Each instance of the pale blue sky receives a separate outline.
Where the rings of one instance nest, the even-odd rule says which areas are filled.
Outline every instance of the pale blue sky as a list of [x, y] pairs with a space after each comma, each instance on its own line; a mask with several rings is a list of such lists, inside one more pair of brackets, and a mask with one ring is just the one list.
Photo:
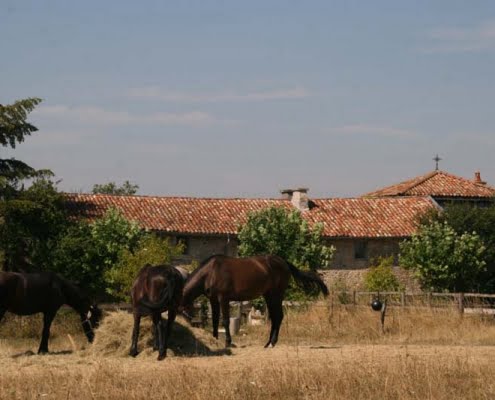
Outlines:
[[45, 100], [30, 119], [41, 130], [12, 152], [0, 148], [1, 156], [14, 156], [36, 167], [52, 169], [62, 181], [59, 188], [69, 191], [89, 191], [94, 183], [130, 180], [140, 185], [140, 194], [221, 197], [279, 197], [279, 188], [305, 186], [313, 197], [353, 196], [433, 170], [435, 153], [444, 158], [440, 168], [470, 178], [478, 168], [485, 180], [495, 185], [495, 109], [495, 2], [491, 1], [235, 1], [48, 1], [0, 0], [0, 103], [6, 104], [23, 97], [38, 96]]

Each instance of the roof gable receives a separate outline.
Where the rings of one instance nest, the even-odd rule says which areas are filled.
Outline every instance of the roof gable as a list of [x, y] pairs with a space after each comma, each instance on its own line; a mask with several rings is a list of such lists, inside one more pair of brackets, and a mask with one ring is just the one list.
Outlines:
[[444, 171], [436, 170], [420, 176], [365, 194], [364, 197], [410, 196], [454, 197], [463, 198], [490, 198], [495, 196], [495, 189], [487, 185], [482, 184], [448, 173]]

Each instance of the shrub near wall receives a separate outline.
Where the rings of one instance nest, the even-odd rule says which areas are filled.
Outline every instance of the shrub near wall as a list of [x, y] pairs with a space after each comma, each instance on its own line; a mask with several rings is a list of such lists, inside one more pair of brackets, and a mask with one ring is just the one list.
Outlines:
[[364, 286], [367, 291], [397, 291], [402, 289], [398, 279], [394, 273], [393, 268], [394, 259], [391, 255], [390, 257], [379, 257], [369, 269], [364, 276]]
[[113, 267], [106, 271], [104, 276], [107, 286], [107, 292], [114, 297], [120, 300], [126, 301], [130, 301], [130, 290], [135, 279], [141, 268], [147, 264], [154, 265], [167, 264], [171, 262], [173, 258], [183, 253], [183, 244], [174, 245], [170, 244], [169, 240], [160, 238], [152, 234], [146, 234], [139, 242], [134, 251], [127, 249], [123, 250], [118, 261]]

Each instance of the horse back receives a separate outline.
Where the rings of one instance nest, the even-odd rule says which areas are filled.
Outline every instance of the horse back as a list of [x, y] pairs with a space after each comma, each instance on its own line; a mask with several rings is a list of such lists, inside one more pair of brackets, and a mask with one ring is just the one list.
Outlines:
[[27, 315], [45, 311], [50, 308], [59, 308], [64, 302], [64, 295], [62, 289], [61, 282], [57, 275], [51, 272], [28, 273], [2, 272], [0, 275], [0, 300], [3, 306], [9, 311], [21, 315]]
[[180, 272], [173, 267], [168, 265], [160, 265], [156, 266], [146, 265], [140, 271], [134, 282], [131, 293], [132, 304], [134, 308], [142, 308], [142, 301], [146, 300], [152, 303], [156, 303], [160, 301], [164, 290], [172, 290], [172, 306], [178, 306], [181, 300], [184, 281]]
[[282, 259], [272, 258], [272, 256], [258, 256], [242, 258], [238, 258], [223, 256], [218, 256], [211, 260], [209, 266], [208, 277], [206, 280], [206, 289], [213, 292], [224, 295], [233, 300], [239, 300], [250, 299], [264, 294], [268, 292], [281, 289], [287, 286], [290, 274], [288, 269]]

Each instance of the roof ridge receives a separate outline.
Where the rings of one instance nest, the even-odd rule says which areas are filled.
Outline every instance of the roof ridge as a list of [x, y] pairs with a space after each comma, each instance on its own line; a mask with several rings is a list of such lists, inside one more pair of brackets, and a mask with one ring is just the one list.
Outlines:
[[[410, 178], [394, 184], [383, 187], [373, 191], [366, 193], [360, 197], [372, 197], [376, 195], [380, 196], [382, 193], [394, 188], [397, 188], [395, 194], [391, 195], [385, 195], [386, 197], [391, 196], [403, 196], [409, 190], [423, 183], [434, 176], [441, 171], [435, 170], [429, 172], [422, 175]], [[399, 188], [404, 185], [406, 189], [401, 189]]]
[[289, 201], [282, 198], [266, 198], [258, 197], [254, 198], [242, 197], [206, 197], [184, 196], [170, 196], [148, 195], [125, 195], [115, 194], [93, 193], [84, 193], [64, 192], [61, 194], [69, 196], [89, 196], [104, 197], [127, 198], [135, 198], [158, 199], [170, 199], [193, 200], [243, 200], [241, 201], [250, 200], [273, 201]]

